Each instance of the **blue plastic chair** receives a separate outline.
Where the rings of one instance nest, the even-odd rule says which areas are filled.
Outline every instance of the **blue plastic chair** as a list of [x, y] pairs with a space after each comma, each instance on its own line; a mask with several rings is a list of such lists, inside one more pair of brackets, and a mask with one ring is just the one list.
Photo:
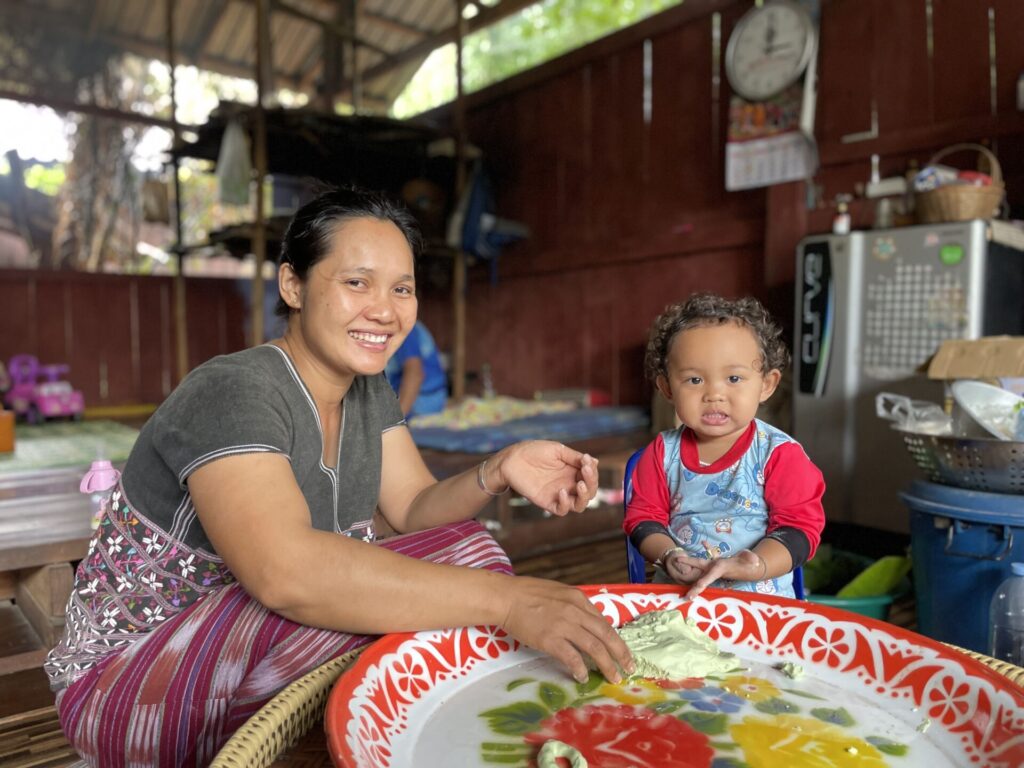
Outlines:
[[[627, 535], [626, 538], [628, 574], [630, 583], [646, 583], [646, 561], [640, 552], [633, 544]], [[627, 461], [624, 476], [624, 483], [623, 506], [624, 514], [630, 500], [632, 492], [632, 478], [637, 462], [645, 449], [641, 448], [634, 452]]]
[[[626, 539], [628, 574], [630, 583], [646, 583], [646, 561], [627, 535]], [[623, 505], [624, 513], [631, 498], [632, 490], [632, 479], [636, 464], [645, 449], [641, 448], [633, 453], [627, 462], [625, 467]], [[796, 598], [800, 600], [804, 599], [804, 589], [802, 567], [797, 567], [793, 572], [793, 587]]]

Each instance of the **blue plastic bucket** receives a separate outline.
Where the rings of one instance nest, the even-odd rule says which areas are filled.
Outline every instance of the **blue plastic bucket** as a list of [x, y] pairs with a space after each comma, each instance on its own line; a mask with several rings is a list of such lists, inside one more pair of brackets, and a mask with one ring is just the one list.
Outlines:
[[990, 600], [997, 587], [1009, 574], [1012, 561], [1024, 561], [1024, 496], [974, 491], [916, 480], [901, 496], [911, 512], [911, 547], [918, 630], [923, 635], [986, 654]]

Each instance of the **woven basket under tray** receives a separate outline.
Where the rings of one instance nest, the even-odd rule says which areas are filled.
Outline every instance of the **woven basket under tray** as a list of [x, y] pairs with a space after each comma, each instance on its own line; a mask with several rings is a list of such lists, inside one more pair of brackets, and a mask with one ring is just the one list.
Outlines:
[[323, 715], [329, 694], [335, 682], [364, 649], [359, 648], [326, 663], [289, 685], [266, 704], [244, 724], [228, 741], [210, 764], [210, 768], [263, 768], [271, 765], [280, 754], [304, 736]]
[[901, 431], [905, 445], [920, 469], [934, 482], [979, 491], [1024, 495], [1024, 442], [1005, 441], [996, 439], [970, 439], [948, 436], [933, 436]]

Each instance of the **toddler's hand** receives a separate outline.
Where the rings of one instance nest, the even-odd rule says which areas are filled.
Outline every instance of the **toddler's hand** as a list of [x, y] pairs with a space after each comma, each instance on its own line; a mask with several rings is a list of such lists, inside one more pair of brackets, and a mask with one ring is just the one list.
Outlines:
[[677, 583], [687, 585], [691, 584], [701, 578], [713, 561], [688, 556], [682, 550], [677, 550], [667, 556], [663, 564], [668, 575]]
[[720, 579], [729, 579], [735, 581], [753, 581], [763, 579], [766, 573], [767, 567], [762, 557], [750, 549], [743, 549], [731, 557], [719, 558], [708, 561], [704, 561], [694, 558], [685, 558], [690, 562], [703, 562], [705, 566], [703, 574], [693, 581], [690, 589], [686, 596], [688, 600], [696, 597], [709, 585]]

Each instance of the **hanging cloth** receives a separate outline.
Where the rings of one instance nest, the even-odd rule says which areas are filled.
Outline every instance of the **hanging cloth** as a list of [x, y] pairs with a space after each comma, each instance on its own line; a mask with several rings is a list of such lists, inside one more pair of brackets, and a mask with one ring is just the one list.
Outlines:
[[221, 204], [249, 205], [250, 185], [252, 175], [251, 154], [247, 135], [237, 120], [230, 120], [226, 126], [219, 151], [216, 173], [218, 184], [218, 194]]

